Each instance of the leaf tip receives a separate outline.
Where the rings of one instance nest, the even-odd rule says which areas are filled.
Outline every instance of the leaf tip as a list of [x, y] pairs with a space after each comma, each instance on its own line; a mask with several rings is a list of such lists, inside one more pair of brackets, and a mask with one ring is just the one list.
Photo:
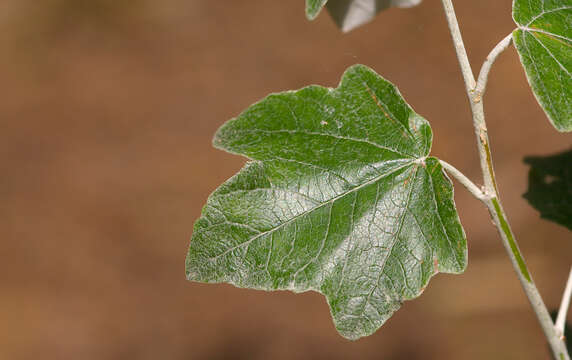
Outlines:
[[186, 272], [186, 278], [188, 281], [192, 281], [196, 278], [197, 274], [193, 272]]
[[306, 0], [306, 18], [310, 21], [311, 21], [317, 18], [322, 9], [326, 4], [328, 0]]
[[227, 147], [226, 145], [228, 141], [228, 136], [227, 132], [228, 125], [232, 122], [233, 118], [224, 124], [220, 127], [218, 129], [215, 133], [212, 140], [212, 145], [214, 148], [222, 150], [227, 151]]
[[551, 121], [558, 132], [564, 133], [571, 132], [572, 132], [572, 118], [570, 119], [569, 119], [567, 123], [557, 123], [551, 120]]

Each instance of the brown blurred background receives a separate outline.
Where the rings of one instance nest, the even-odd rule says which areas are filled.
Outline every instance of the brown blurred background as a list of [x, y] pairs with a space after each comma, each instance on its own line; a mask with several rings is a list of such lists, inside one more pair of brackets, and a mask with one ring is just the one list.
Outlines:
[[[375, 335], [356, 342], [345, 341], [334, 330], [325, 300], [316, 293], [263, 292], [238, 289], [228, 285], [204, 285], [185, 281], [184, 260], [193, 225], [208, 194], [243, 165], [244, 159], [211, 148], [211, 136], [222, 123], [269, 93], [316, 83], [334, 87], [347, 65], [364, 63], [398, 85], [408, 102], [432, 124], [435, 136], [433, 153], [452, 163], [478, 183], [480, 176], [468, 105], [439, 0], [428, 0], [416, 8], [383, 12], [375, 22], [343, 36], [325, 12], [312, 24], [304, 18], [304, 1], [227, 0], [4, 0], [0, 1], [0, 349], [0, 359], [532, 359], [549, 359], [540, 329], [515, 276], [485, 209], [458, 185], [456, 199], [469, 241], [469, 267], [463, 276], [438, 275], [419, 299], [407, 303]], [[496, 168], [504, 203], [530, 268], [549, 308], [557, 308], [572, 258], [572, 238], [566, 228], [543, 221], [521, 196], [526, 188], [527, 167], [521, 162], [524, 155], [547, 155], [566, 149], [572, 142], [571, 136], [557, 133], [548, 122], [529, 89], [513, 48], [500, 57], [492, 72], [485, 103]], [[472, 63], [476, 68], [499, 40], [513, 29], [510, 0], [455, 1]]]

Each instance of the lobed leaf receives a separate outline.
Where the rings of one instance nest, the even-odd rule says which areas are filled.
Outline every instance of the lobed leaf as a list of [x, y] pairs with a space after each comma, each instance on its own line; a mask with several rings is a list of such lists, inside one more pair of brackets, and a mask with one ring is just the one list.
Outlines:
[[344, 336], [353, 339], [372, 334], [407, 300], [419, 296], [432, 276], [438, 272], [459, 273], [465, 270], [467, 256], [466, 239], [455, 208], [451, 181], [445, 176], [438, 160], [428, 156], [432, 139], [431, 126], [404, 101], [396, 87], [365, 66], [356, 65], [346, 71], [337, 89], [312, 86], [299, 90], [270, 95], [221, 127], [215, 136], [214, 145], [229, 152], [245, 155], [251, 159], [240, 172], [223, 184], [210, 196], [194, 229], [186, 262], [188, 280], [207, 282], [226, 282], [241, 287], [267, 290], [316, 291], [326, 296], [336, 328]]
[[518, 27], [513, 33], [514, 43], [535, 96], [551, 122], [558, 131], [565, 132], [572, 131], [572, 0], [513, 0], [513, 17]]

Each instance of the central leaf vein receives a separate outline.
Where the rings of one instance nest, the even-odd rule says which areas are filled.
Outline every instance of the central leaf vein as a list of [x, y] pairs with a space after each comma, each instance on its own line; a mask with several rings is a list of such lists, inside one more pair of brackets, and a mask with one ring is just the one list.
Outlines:
[[366, 186], [374, 183], [385, 177], [390, 175], [412, 164], [417, 164], [414, 162], [408, 162], [381, 175], [374, 178], [339, 195], [334, 197], [331, 199], [305, 211], [280, 224], [273, 228], [260, 233], [246, 241], [229, 248], [222, 253], [213, 257], [210, 257], [209, 260], [214, 261], [223, 256], [237, 249], [248, 245], [254, 241], [289, 224], [306, 215], [320, 208], [336, 201], [337, 200]]

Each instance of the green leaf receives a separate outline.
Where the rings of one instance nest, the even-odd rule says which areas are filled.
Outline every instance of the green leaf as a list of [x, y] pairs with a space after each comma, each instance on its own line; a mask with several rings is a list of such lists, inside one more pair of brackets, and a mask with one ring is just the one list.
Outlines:
[[316, 291], [326, 296], [337, 329], [345, 337], [353, 339], [372, 334], [407, 300], [419, 296], [435, 272], [459, 273], [465, 270], [467, 253], [466, 239], [455, 208], [451, 181], [445, 176], [438, 160], [428, 156], [433, 136], [429, 124], [406, 104], [396, 87], [365, 66], [357, 65], [346, 70], [338, 89], [310, 86], [299, 90], [270, 95], [221, 127], [215, 136], [214, 145], [229, 152], [244, 155], [251, 159], [240, 172], [218, 188], [209, 198], [200, 218], [195, 225], [186, 262], [188, 280], [207, 282], [226, 282], [241, 287], [267, 290]]
[[380, 12], [390, 7], [411, 7], [419, 4], [422, 0], [328, 0], [307, 0], [306, 5], [306, 12], [308, 19], [312, 20], [317, 16], [326, 3], [329, 12], [336, 23], [345, 32], [350, 31], [372, 20]]
[[529, 187], [527, 192], [523, 195], [533, 207], [540, 211], [541, 217], [563, 225], [572, 231], [572, 150], [570, 150], [556, 155], [544, 157], [528, 157], [523, 160], [532, 167], [529, 172]]
[[309, 20], [311, 20], [315, 19], [320, 12], [321, 10], [328, 0], [306, 0], [306, 15]]
[[563, 132], [572, 131], [572, 2], [568, 0], [513, 0], [513, 17], [518, 27], [513, 33], [514, 42], [528, 79], [536, 98], [552, 123], [557, 130]]

